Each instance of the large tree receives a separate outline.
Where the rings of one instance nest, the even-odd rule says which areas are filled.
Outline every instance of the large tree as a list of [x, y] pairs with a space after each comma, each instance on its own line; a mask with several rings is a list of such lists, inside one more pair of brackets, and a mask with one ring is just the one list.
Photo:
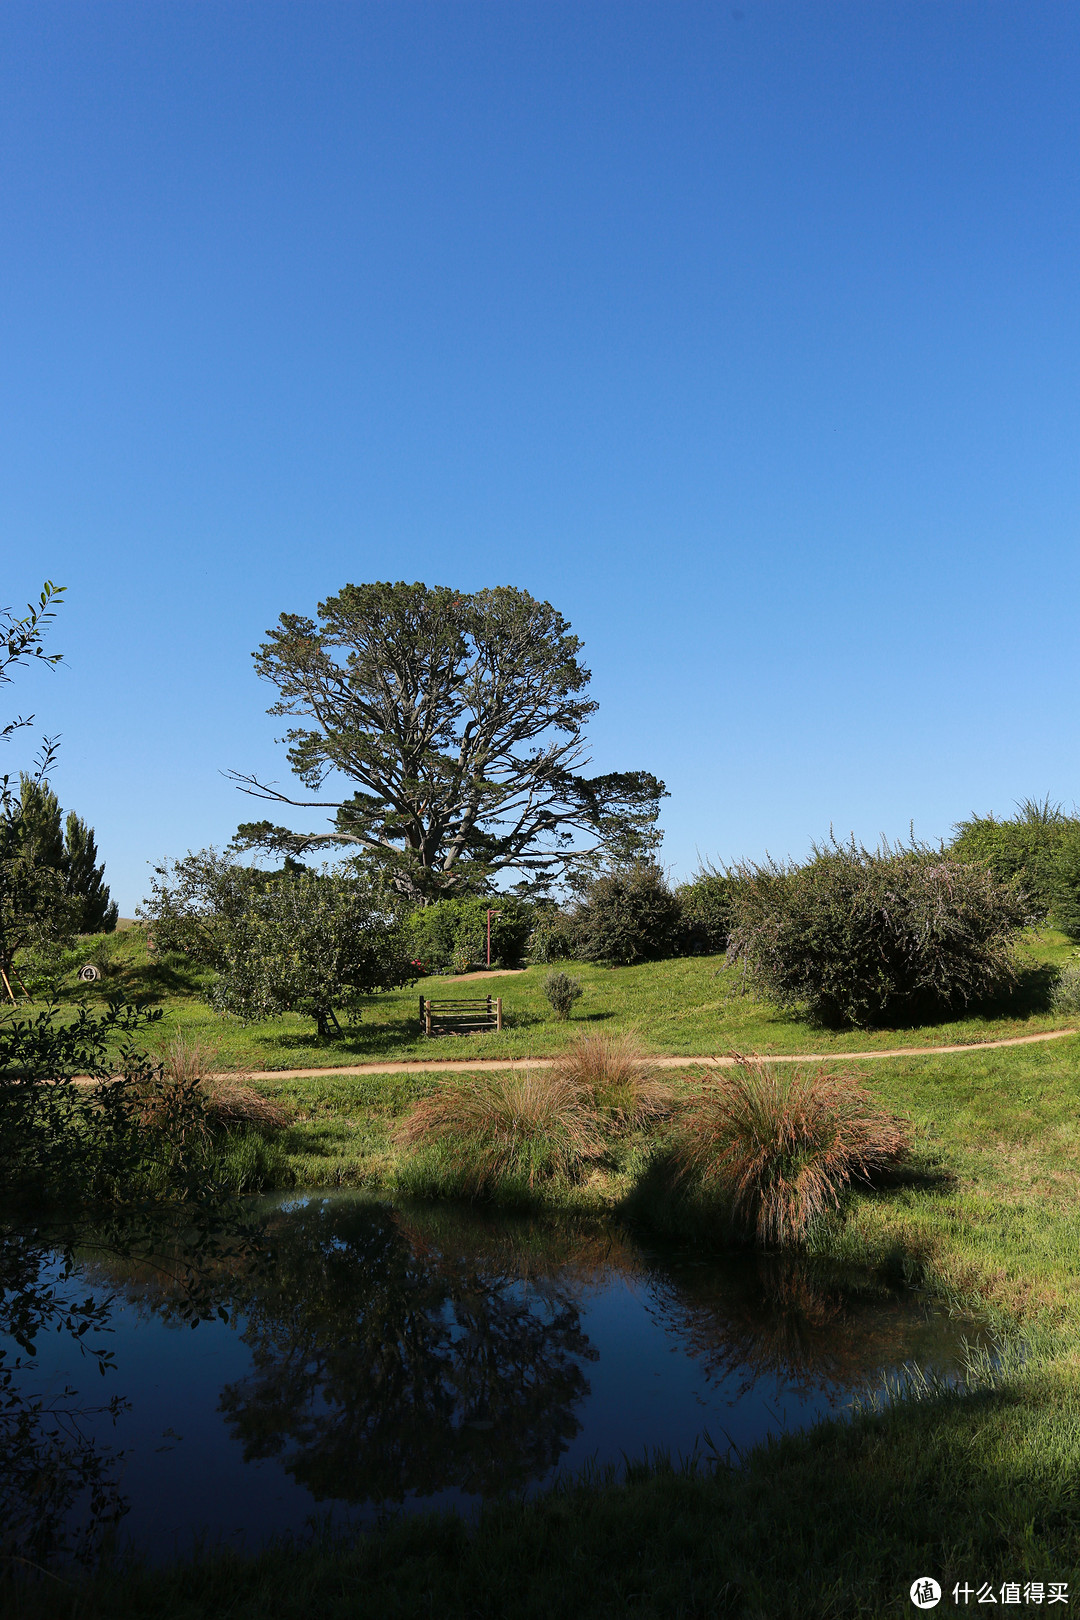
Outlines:
[[104, 863], [99, 863], [94, 829], [72, 811], [67, 814], [64, 825], [64, 867], [67, 892], [81, 902], [82, 911], [78, 932], [85, 934], [113, 931], [117, 925], [118, 904], [111, 900], [109, 888], [104, 881]]
[[232, 774], [244, 791], [278, 803], [334, 810], [333, 831], [303, 835], [265, 821], [241, 826], [238, 843], [297, 855], [318, 846], [357, 846], [386, 870], [396, 889], [419, 900], [488, 887], [495, 874], [513, 869], [542, 879], [562, 872], [569, 860], [601, 850], [616, 862], [646, 856], [661, 841], [656, 822], [664, 784], [641, 770], [586, 778], [585, 724], [598, 705], [586, 694], [591, 675], [581, 660], [582, 645], [558, 611], [517, 588], [499, 587], [471, 594], [401, 582], [350, 585], [318, 606], [318, 619], [284, 613], [254, 656], [256, 668], [281, 694], [269, 713], [299, 719], [286, 736], [292, 770], [310, 791], [318, 793], [335, 774], [358, 786], [342, 799], [296, 799], [252, 775]]
[[11, 812], [0, 827], [0, 847], [7, 855], [19, 850], [36, 867], [49, 870], [58, 877], [61, 892], [73, 902], [65, 910], [65, 927], [82, 934], [113, 931], [117, 920], [117, 907], [104, 880], [104, 864], [98, 864], [94, 830], [73, 811], [63, 818], [59, 801], [46, 780], [22, 772], [17, 809], [13, 794]]

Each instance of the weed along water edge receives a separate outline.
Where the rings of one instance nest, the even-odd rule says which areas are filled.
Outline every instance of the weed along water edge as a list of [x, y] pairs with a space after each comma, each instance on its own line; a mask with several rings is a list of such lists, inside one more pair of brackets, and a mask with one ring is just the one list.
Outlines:
[[[120, 1542], [158, 1565], [205, 1545], [253, 1551], [274, 1534], [305, 1535], [314, 1516], [327, 1515], [339, 1525], [373, 1525], [394, 1514], [452, 1507], [470, 1517], [484, 1499], [535, 1494], [563, 1475], [662, 1455], [703, 1463], [740, 1457], [757, 1443], [846, 1413], [854, 1400], [913, 1363], [947, 1384], [990, 1342], [976, 1321], [933, 1308], [919, 1294], [884, 1287], [865, 1272], [775, 1256], [724, 1253], [634, 1238], [617, 1225], [506, 1216], [452, 1205], [376, 1199], [357, 1193], [295, 1192], [243, 1202], [236, 1211], [272, 1260], [206, 1259], [209, 1310], [193, 1333], [178, 1314], [178, 1278], [188, 1260], [183, 1226], [161, 1226], [157, 1248], [134, 1261], [83, 1248], [73, 1286], [115, 1297], [107, 1323], [116, 1366], [109, 1379], [126, 1404], [118, 1417], [83, 1418], [84, 1437], [111, 1458], [125, 1510], [117, 1528]], [[39, 1348], [39, 1377], [56, 1386], [83, 1381], [78, 1345], [60, 1338]]]

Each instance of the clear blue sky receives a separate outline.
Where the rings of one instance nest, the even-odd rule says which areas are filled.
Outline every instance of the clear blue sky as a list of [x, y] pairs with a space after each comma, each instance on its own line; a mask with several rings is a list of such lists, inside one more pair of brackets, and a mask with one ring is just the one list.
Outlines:
[[584, 639], [601, 708], [591, 727], [596, 769], [649, 768], [668, 781], [665, 857], [682, 876], [703, 856], [799, 854], [826, 832], [937, 837], [973, 808], [1005, 812], [1025, 794], [1077, 799], [1080, 8], [1069, 3], [604, 0], [96, 3], [8, 0], [0, 11], [1, 601], [20, 606], [46, 575], [69, 586], [53, 641], [66, 665], [26, 676], [14, 693], [64, 745], [55, 783], [63, 803], [91, 819], [124, 913], [145, 893], [147, 860], [225, 840], [252, 809], [218, 773], [230, 767], [288, 776], [249, 655], [281, 610], [306, 611], [347, 581], [406, 578], [470, 588], [512, 582], [554, 602]]

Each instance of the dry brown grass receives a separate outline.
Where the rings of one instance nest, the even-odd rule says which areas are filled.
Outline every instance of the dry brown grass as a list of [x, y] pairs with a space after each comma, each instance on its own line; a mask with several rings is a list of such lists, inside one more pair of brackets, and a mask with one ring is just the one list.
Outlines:
[[648, 1057], [630, 1035], [587, 1034], [578, 1038], [573, 1046], [558, 1060], [554, 1073], [587, 1092], [598, 1112], [617, 1128], [634, 1128], [665, 1116], [673, 1107], [674, 1091], [658, 1075]]
[[210, 1077], [203, 1085], [204, 1106], [211, 1126], [232, 1130], [253, 1129], [267, 1133], [281, 1128], [288, 1123], [289, 1115], [278, 1105], [238, 1079], [226, 1077]]
[[148, 1095], [149, 1112], [153, 1114], [171, 1107], [170, 1098], [193, 1093], [200, 1102], [207, 1129], [239, 1130], [252, 1129], [267, 1132], [279, 1129], [288, 1122], [288, 1113], [243, 1081], [245, 1077], [219, 1072], [220, 1054], [215, 1044], [178, 1033], [168, 1045], [163, 1055], [162, 1076], [165, 1085]]
[[182, 1086], [205, 1080], [218, 1074], [220, 1066], [220, 1054], [216, 1044], [202, 1039], [198, 1036], [186, 1036], [179, 1031], [167, 1045], [162, 1057], [162, 1066], [165, 1079]]
[[419, 1101], [397, 1130], [394, 1141], [403, 1149], [433, 1153], [444, 1161], [450, 1178], [466, 1193], [485, 1196], [506, 1178], [525, 1180], [529, 1187], [556, 1174], [573, 1174], [581, 1163], [602, 1153], [603, 1142], [589, 1090], [565, 1075], [536, 1070], [470, 1075]]
[[839, 1202], [840, 1191], [854, 1179], [866, 1180], [903, 1157], [908, 1141], [903, 1121], [881, 1109], [855, 1079], [819, 1068], [779, 1067], [758, 1059], [740, 1057], [733, 1068], [708, 1074], [699, 1093], [682, 1109], [673, 1147], [679, 1179], [726, 1197], [736, 1225], [762, 1245], [783, 1245], [801, 1240], [812, 1220]]

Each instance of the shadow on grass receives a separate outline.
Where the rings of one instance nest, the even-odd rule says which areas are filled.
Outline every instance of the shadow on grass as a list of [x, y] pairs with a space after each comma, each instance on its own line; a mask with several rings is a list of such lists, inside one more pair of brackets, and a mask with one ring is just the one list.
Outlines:
[[358, 1023], [345, 1026], [341, 1035], [333, 1038], [321, 1036], [316, 1029], [294, 1030], [269, 1037], [265, 1043], [273, 1048], [339, 1054], [346, 1056], [393, 1056], [403, 1048], [415, 1045], [420, 1035], [418, 1019], [413, 1016], [375, 1024]]
[[1039, 963], [1026, 966], [1020, 970], [1015, 984], [1009, 989], [994, 997], [979, 1003], [973, 1010], [989, 1018], [1022, 1018], [1051, 1011], [1052, 994], [1060, 970], [1053, 964]]
[[901, 1190], [921, 1192], [930, 1195], [946, 1195], [955, 1191], [959, 1180], [951, 1170], [939, 1165], [909, 1162], [878, 1170], [871, 1182], [858, 1182], [854, 1184], [857, 1190], [865, 1196], [884, 1195]]
[[926, 1031], [948, 1021], [970, 1018], [993, 1020], [1020, 1020], [1052, 1011], [1052, 993], [1060, 971], [1054, 964], [1037, 963], [1020, 967], [1014, 983], [993, 994], [972, 1002], [947, 1005], [932, 999], [915, 998], [894, 1004], [882, 1020], [860, 1025], [837, 1018], [814, 1017], [804, 1009], [792, 1009], [789, 1015], [804, 1023], [807, 1029], [843, 1033], [862, 1028], [868, 1032], [891, 1031]]
[[[430, 1044], [432, 1057], [444, 1056], [447, 1043], [451, 1046], [471, 1040], [469, 1035], [442, 1035], [427, 1041], [414, 1014], [375, 1023], [358, 1022], [345, 1025], [341, 1036], [329, 1037], [320, 1036], [316, 1029], [290, 1031], [266, 1037], [265, 1045], [278, 1051], [332, 1054], [342, 1059], [373, 1060], [403, 1057], [415, 1060]], [[525, 1012], [503, 1013], [503, 1032], [508, 1033], [544, 1024], [548, 1021], [542, 1016]], [[475, 1046], [467, 1046], [462, 1056], [482, 1055]]]

